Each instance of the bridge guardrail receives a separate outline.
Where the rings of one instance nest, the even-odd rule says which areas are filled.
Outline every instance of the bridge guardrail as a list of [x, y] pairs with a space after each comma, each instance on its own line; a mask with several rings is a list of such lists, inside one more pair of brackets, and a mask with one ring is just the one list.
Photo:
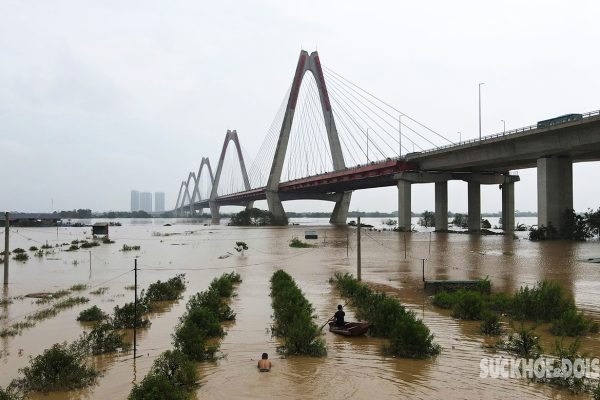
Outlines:
[[[461, 141], [460, 142], [421, 151], [420, 154], [425, 154], [454, 147], [461, 146], [467, 144], [482, 142], [496, 138], [529, 131], [534, 129], [538, 129], [537, 124], [524, 127], [514, 129], [507, 131], [484, 136], [481, 139], [477, 138]], [[585, 119], [597, 116], [600, 116], [600, 110], [596, 110], [582, 114], [582, 119]]]

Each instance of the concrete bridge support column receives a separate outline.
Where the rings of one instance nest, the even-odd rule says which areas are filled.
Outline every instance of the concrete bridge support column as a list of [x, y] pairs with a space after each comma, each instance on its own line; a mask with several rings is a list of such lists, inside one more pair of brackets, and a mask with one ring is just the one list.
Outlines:
[[286, 218], [286, 214], [284, 209], [278, 192], [266, 189], [266, 192], [265, 192], [269, 210], [273, 215], [276, 219]]
[[435, 231], [443, 231], [448, 230], [448, 185], [446, 180], [441, 182], [435, 182]]
[[563, 216], [565, 209], [573, 209], [573, 188], [572, 165], [572, 159], [567, 157], [560, 157], [554, 156], [537, 159], [537, 166], [538, 209], [538, 225], [547, 227], [551, 223], [559, 232], [564, 225]]
[[215, 203], [213, 202], [209, 202], [209, 204], [211, 215], [211, 222], [214, 223], [218, 224], [220, 221], [220, 216], [219, 211], [220, 207]]
[[352, 192], [343, 192], [342, 199], [336, 202], [332, 213], [330, 219], [330, 224], [341, 225], [345, 225], [346, 223], [349, 208], [351, 199]]
[[481, 204], [480, 183], [472, 182], [468, 182], [468, 231], [481, 231]]
[[514, 195], [514, 183], [510, 182], [511, 183], [505, 183], [501, 185], [502, 195], [502, 228], [505, 233], [512, 233], [515, 228], [515, 218]]
[[398, 180], [397, 186], [398, 188], [398, 229], [405, 231], [410, 231], [412, 226], [411, 221], [411, 182], [404, 180]]

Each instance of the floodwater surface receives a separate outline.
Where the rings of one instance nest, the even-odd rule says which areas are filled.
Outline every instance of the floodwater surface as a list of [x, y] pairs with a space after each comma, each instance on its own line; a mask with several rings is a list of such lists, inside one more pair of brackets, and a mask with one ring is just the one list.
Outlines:
[[[325, 332], [328, 355], [322, 358], [298, 357], [283, 358], [277, 354], [278, 341], [270, 333], [272, 311], [269, 294], [269, 280], [273, 272], [281, 268], [291, 274], [314, 307], [319, 326], [335, 313], [337, 304], [345, 304], [328, 281], [336, 271], [356, 273], [356, 230], [348, 227], [337, 228], [325, 225], [325, 220], [311, 220], [319, 236], [316, 248], [298, 249], [287, 246], [292, 237], [303, 238], [305, 226], [262, 228], [240, 228], [184, 220], [124, 220], [122, 227], [111, 227], [110, 237], [117, 243], [70, 252], [63, 245], [41, 259], [33, 256], [25, 263], [10, 261], [10, 283], [2, 295], [16, 299], [0, 307], [0, 328], [4, 328], [47, 306], [36, 304], [34, 299], [16, 297], [35, 292], [52, 292], [81, 283], [89, 285], [86, 290], [76, 294], [88, 297], [91, 302], [61, 312], [14, 337], [0, 338], [0, 385], [6, 386], [28, 362], [30, 356], [36, 356], [55, 343], [75, 340], [89, 327], [75, 320], [82, 309], [96, 304], [109, 314], [114, 307], [133, 300], [134, 292], [127, 288], [134, 283], [134, 261], [137, 256], [139, 288], [184, 272], [189, 286], [180, 301], [162, 304], [158, 310], [149, 315], [152, 325], [137, 332], [138, 358], [134, 360], [132, 352], [92, 358], [92, 362], [103, 372], [97, 384], [85, 390], [30, 396], [35, 399], [126, 399], [134, 382], [141, 381], [160, 352], [172, 348], [172, 334], [189, 296], [206, 289], [212, 279], [226, 272], [237, 271], [243, 279], [230, 305], [237, 315], [236, 321], [226, 325], [227, 335], [222, 339], [218, 361], [197, 363], [201, 382], [196, 397], [206, 399], [294, 398], [376, 399], [409, 398], [421, 399], [540, 398], [576, 398], [567, 391], [518, 379], [479, 378], [481, 358], [496, 356], [487, 346], [495, 341], [480, 334], [478, 322], [454, 320], [446, 311], [436, 308], [422, 290], [424, 258], [426, 279], [476, 279], [490, 277], [494, 291], [514, 292], [521, 286], [545, 279], [558, 280], [575, 298], [577, 305], [596, 321], [600, 321], [600, 265], [585, 260], [600, 256], [600, 245], [597, 240], [583, 243], [561, 242], [529, 242], [524, 232], [515, 237], [419, 232], [403, 233], [362, 230], [362, 279], [398, 299], [417, 314], [434, 333], [436, 342], [443, 347], [441, 355], [427, 360], [411, 360], [388, 357], [381, 352], [386, 340], [368, 337], [348, 338]], [[78, 228], [12, 228], [10, 234], [11, 248], [61, 244], [90, 237], [90, 227]], [[582, 350], [593, 356], [600, 356], [600, 342], [596, 336], [583, 339]], [[271, 373], [258, 373], [256, 363], [262, 352], [268, 352], [274, 364]], [[539, 329], [546, 350], [551, 350], [555, 338]], [[235, 241], [246, 241], [249, 248], [242, 256], [233, 249]], [[140, 251], [121, 252], [123, 244], [142, 246]], [[100, 287], [108, 287], [107, 293], [96, 295], [89, 293]], [[346, 307], [347, 320], [353, 320], [353, 309]]]

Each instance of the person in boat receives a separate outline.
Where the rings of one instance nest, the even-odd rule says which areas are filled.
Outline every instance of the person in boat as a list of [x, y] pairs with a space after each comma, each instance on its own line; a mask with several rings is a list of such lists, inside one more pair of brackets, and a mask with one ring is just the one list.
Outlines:
[[338, 310], [335, 314], [333, 318], [336, 327], [337, 326], [344, 326], [345, 324], [345, 319], [344, 321], [345, 313], [342, 306], [343, 305], [339, 305], [337, 306]]
[[272, 366], [271, 362], [268, 358], [268, 354], [266, 353], [262, 353], [262, 357], [258, 362], [257, 368], [258, 367], [260, 372], [269, 372]]

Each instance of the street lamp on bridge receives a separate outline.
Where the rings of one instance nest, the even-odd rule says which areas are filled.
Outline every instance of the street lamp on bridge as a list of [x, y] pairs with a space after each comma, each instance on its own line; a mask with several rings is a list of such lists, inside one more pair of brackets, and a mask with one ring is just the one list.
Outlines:
[[481, 87], [484, 83], [483, 82], [478, 84], [479, 94], [479, 139], [481, 142]]
[[367, 165], [369, 162], [369, 157], [368, 153], [369, 149], [369, 129], [367, 126], [366, 136], [367, 140], [366, 145], [366, 151]]
[[501, 121], [503, 124], [503, 136], [506, 132], [505, 120], [501, 120]]

